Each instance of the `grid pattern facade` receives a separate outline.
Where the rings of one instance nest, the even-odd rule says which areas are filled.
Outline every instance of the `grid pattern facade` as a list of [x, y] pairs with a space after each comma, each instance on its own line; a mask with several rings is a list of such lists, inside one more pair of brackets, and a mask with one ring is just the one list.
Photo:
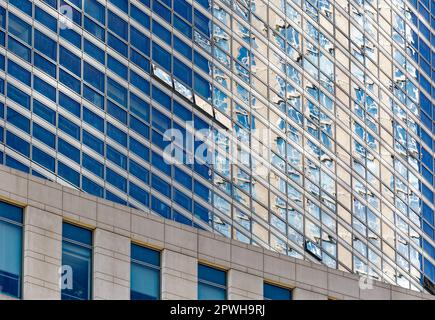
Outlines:
[[[252, 0], [136, 0], [61, 0], [31, 1], [0, 1], [0, 91], [2, 95], [0, 111], [0, 163], [78, 188], [98, 196], [156, 213], [162, 216], [295, 257], [323, 263], [330, 267], [368, 275], [407, 288], [422, 290], [425, 278], [435, 283], [434, 214], [434, 192], [435, 108], [432, 102], [435, 59], [432, 48], [435, 38], [433, 31], [435, 6], [427, 1], [409, 3], [404, 1]], [[169, 144], [164, 134], [172, 128], [198, 135], [204, 128], [213, 134], [213, 163], [171, 164], [164, 161], [163, 151]], [[178, 145], [188, 159], [192, 156], [184, 145]], [[237, 161], [232, 161], [230, 150], [238, 150]], [[236, 139], [228, 139], [224, 132], [230, 132]], [[184, 126], [192, 120], [193, 128]]]

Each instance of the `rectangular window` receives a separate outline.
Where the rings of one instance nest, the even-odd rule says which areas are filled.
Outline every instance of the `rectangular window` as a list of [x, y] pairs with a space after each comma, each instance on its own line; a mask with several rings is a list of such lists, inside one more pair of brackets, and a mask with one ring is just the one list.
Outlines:
[[0, 202], [0, 293], [19, 298], [21, 297], [22, 265], [22, 236], [23, 213], [21, 208], [2, 202]]
[[227, 285], [226, 272], [215, 268], [213, 268], [199, 263], [198, 268], [198, 300], [226, 300], [227, 296]]
[[160, 252], [133, 244], [131, 246], [131, 300], [156, 300], [160, 299]]
[[63, 237], [62, 242], [62, 300], [91, 300], [92, 268], [92, 231], [64, 222], [62, 230]]
[[289, 289], [274, 285], [268, 284], [269, 283], [264, 283], [264, 300], [291, 300], [292, 298], [292, 293]]

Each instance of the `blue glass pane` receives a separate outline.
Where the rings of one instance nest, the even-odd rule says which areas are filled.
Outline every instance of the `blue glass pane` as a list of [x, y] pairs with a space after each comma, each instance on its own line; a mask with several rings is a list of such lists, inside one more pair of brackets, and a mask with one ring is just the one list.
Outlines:
[[291, 292], [290, 290], [279, 287], [265, 283], [264, 286], [264, 298], [270, 300], [291, 300]]
[[[21, 295], [21, 281], [22, 259], [22, 227], [2, 221], [0, 218], [0, 273], [0, 291], [1, 293], [19, 298]], [[2, 211], [10, 209], [4, 207], [3, 203], [0, 203], [0, 216], [2, 216]]]
[[0, 219], [3, 218], [20, 223], [23, 223], [23, 212], [22, 208], [3, 202], [0, 201]]
[[198, 278], [205, 281], [217, 284], [217, 285], [226, 286], [226, 272], [221, 270], [210, 267], [205, 265], [199, 264], [198, 267]]

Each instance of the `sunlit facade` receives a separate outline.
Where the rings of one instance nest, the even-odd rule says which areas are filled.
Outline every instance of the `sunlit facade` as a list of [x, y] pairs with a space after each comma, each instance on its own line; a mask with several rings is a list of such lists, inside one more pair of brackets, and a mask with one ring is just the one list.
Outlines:
[[[435, 283], [434, 185], [435, 117], [434, 97], [435, 59], [435, 6], [433, 2], [318, 0], [60, 0], [0, 0], [0, 163], [118, 202], [248, 243], [350, 272], [370, 275], [379, 280], [421, 291]], [[167, 138], [171, 129], [196, 138], [190, 147], [185, 139], [177, 144]], [[195, 152], [206, 139], [209, 143], [206, 149], [213, 161], [199, 161]], [[171, 163], [164, 155], [168, 148], [182, 154], [182, 163]]]

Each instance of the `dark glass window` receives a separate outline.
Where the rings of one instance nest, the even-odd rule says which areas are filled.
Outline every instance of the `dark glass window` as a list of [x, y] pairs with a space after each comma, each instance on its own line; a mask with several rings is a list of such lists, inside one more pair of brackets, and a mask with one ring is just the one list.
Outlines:
[[29, 158], [30, 152], [30, 146], [28, 142], [8, 131], [7, 130], [6, 137], [6, 144], [13, 149]]
[[122, 19], [111, 11], [108, 11], [108, 28], [116, 34], [125, 40], [128, 41], [128, 24]]
[[105, 7], [101, 4], [99, 3], [95, 0], [85, 0], [84, 2], [84, 6], [85, 12], [104, 25], [105, 23]]
[[[57, 43], [53, 40], [47, 36], [35, 29], [34, 38], [34, 45], [37, 50], [44, 54], [48, 57], [53, 60], [57, 60]], [[63, 46], [61, 47], [61, 53], [62, 51]]]
[[277, 286], [266, 283], [264, 283], [264, 299], [267, 300], [290, 300], [292, 299], [291, 290]]
[[13, 35], [17, 37], [26, 43], [30, 45], [31, 45], [32, 37], [32, 27], [28, 24], [19, 18], [15, 15], [11, 13], [9, 13], [8, 27], [8, 31]]
[[11, 108], [7, 107], [7, 121], [22, 130], [28, 133], [30, 133], [30, 120], [24, 116], [20, 113]]
[[198, 268], [198, 300], [226, 300], [227, 291], [226, 287], [227, 285], [226, 272], [218, 269], [216, 269], [199, 263]]
[[104, 74], [98, 70], [96, 68], [85, 62], [84, 65], [84, 80], [99, 90], [103, 92], [104, 92]]
[[40, 149], [34, 146], [32, 148], [32, 160], [38, 163], [49, 170], [53, 172], [55, 171], [55, 159]]
[[21, 90], [9, 83], [7, 85], [7, 97], [11, 99], [27, 109], [30, 109], [30, 96], [23, 92]]
[[160, 297], [160, 252], [140, 246], [132, 244], [131, 249], [131, 300], [158, 300]]
[[62, 279], [61, 283], [62, 289], [62, 300], [91, 300], [92, 280], [92, 231], [64, 222], [62, 230], [63, 234], [62, 249]]
[[22, 267], [23, 217], [22, 209], [4, 202], [0, 202], [0, 284], [0, 292], [3, 294], [19, 298], [21, 297]]

